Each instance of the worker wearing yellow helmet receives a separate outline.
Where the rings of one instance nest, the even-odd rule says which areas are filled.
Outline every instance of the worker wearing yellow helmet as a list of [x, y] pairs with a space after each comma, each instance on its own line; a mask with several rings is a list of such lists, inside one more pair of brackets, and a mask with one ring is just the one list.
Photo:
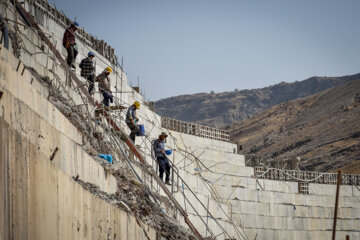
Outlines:
[[135, 143], [135, 137], [140, 131], [138, 124], [137, 124], [139, 120], [136, 115], [136, 110], [139, 109], [140, 109], [140, 103], [137, 101], [135, 101], [128, 109], [125, 121], [131, 132], [129, 136], [131, 140]]
[[109, 106], [109, 100], [112, 104], [113, 102], [113, 96], [111, 90], [110, 80], [109, 76], [112, 72], [112, 68], [110, 67], [106, 67], [104, 71], [99, 75], [96, 78], [96, 82], [99, 82], [98, 87], [103, 96], [103, 102], [105, 106]]

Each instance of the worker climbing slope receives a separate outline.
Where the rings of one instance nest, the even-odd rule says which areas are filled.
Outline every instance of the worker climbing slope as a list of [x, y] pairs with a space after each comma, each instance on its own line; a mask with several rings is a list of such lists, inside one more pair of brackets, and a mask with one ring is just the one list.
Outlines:
[[168, 135], [164, 132], [163, 132], [159, 135], [158, 139], [154, 141], [153, 148], [155, 155], [156, 160], [158, 161], [159, 169], [159, 176], [162, 181], [163, 181], [163, 175], [165, 171], [166, 176], [165, 180], [165, 184], [170, 185], [170, 169], [171, 167], [170, 162], [165, 153], [165, 139], [166, 139]]
[[85, 78], [88, 82], [89, 84], [88, 91], [90, 95], [92, 95], [94, 90], [95, 74], [95, 68], [93, 60], [94, 56], [95, 57], [94, 53], [90, 51], [88, 54], [88, 57], [84, 58], [81, 62], [79, 66], [81, 69], [81, 76]]
[[135, 143], [135, 137], [140, 131], [138, 124], [137, 124], [139, 120], [136, 115], [136, 110], [139, 109], [140, 109], [140, 103], [137, 101], [135, 101], [133, 105], [132, 105], [128, 108], [125, 121], [131, 132], [129, 136], [131, 140]]
[[75, 33], [77, 30], [79, 26], [80, 25], [76, 22], [74, 22], [65, 30], [63, 38], [63, 46], [66, 48], [68, 56], [67, 57], [67, 64], [72, 68], [76, 69], [75, 64], [75, 60], [78, 53], [78, 48], [75, 39]]
[[111, 90], [110, 80], [109, 76], [112, 72], [112, 68], [108, 67], [103, 71], [103, 72], [96, 77], [96, 82], [99, 82], [98, 87], [103, 96], [103, 104], [107, 107], [109, 106], [109, 102], [113, 103], [113, 96]]

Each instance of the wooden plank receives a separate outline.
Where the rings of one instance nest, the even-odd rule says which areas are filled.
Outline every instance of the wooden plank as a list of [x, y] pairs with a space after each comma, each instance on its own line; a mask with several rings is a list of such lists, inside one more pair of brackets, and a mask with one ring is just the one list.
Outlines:
[[114, 105], [116, 106], [112, 106], [106, 107], [107, 106], [99, 107], [95, 110], [96, 115], [97, 114], [102, 114], [104, 110], [105, 111], [111, 111], [122, 110], [126, 109], [126, 107], [121, 105]]

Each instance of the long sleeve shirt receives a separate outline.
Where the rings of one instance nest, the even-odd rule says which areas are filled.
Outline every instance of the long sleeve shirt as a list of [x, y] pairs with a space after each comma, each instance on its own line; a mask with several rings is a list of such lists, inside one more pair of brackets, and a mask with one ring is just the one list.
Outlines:
[[132, 120], [135, 121], [137, 117], [136, 116], [136, 107], [133, 105], [129, 107], [126, 115], [126, 119], [125, 122], [127, 123], [131, 123]]
[[80, 66], [81, 70], [81, 76], [86, 77], [90, 76], [95, 74], [95, 69], [94, 62], [90, 59], [92, 58], [88, 57], [82, 60], [79, 66]]
[[161, 156], [164, 157], [165, 156], [163, 152], [162, 154], [162, 150], [166, 151], [165, 150], [165, 146], [164, 141], [162, 141], [159, 139], [158, 139], [154, 141], [153, 148], [155, 154], [155, 158], [159, 157], [157, 156]]
[[102, 73], [96, 77], [96, 81], [99, 82], [99, 90], [102, 92], [111, 92], [110, 85], [110, 81], [109, 77], [106, 76], [105, 73]]
[[63, 46], [66, 47], [67, 47], [67, 44], [71, 45], [69, 46], [74, 46], [75, 44], [75, 33], [73, 29], [73, 28], [70, 27], [66, 29], [64, 33], [63, 40]]

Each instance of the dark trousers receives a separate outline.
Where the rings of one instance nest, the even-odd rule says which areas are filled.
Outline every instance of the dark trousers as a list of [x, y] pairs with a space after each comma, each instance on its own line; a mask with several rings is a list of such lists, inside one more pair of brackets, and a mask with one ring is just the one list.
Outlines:
[[101, 91], [103, 95], [103, 99], [104, 97], [103, 101], [104, 105], [108, 107], [109, 105], [109, 100], [112, 104], [113, 102], [113, 98], [112, 94], [106, 91]]
[[157, 159], [159, 166], [159, 176], [162, 181], [163, 179], [163, 177], [164, 171], [166, 175], [165, 180], [167, 182], [169, 182], [170, 178], [170, 170], [171, 166], [167, 157], [163, 156], [158, 156]]
[[93, 75], [90, 75], [86, 77], [85, 77], [89, 84], [88, 91], [91, 96], [92, 94], [94, 89], [95, 75], [91, 74]]
[[68, 53], [67, 60], [67, 64], [70, 66], [75, 63], [76, 55], [77, 57], [78, 51], [73, 47], [75, 46], [70, 46], [66, 48], [67, 50], [67, 55]]
[[138, 125], [131, 123], [127, 123], [127, 125], [131, 131], [130, 135], [129, 136], [131, 140], [135, 143], [135, 138], [136, 134], [140, 132], [140, 130], [138, 126]]

